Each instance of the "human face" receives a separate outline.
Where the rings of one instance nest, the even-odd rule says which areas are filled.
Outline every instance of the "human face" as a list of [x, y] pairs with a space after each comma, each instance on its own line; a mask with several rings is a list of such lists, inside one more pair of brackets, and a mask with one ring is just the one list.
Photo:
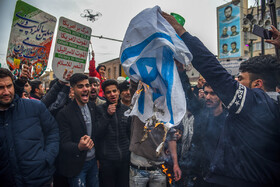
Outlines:
[[89, 95], [91, 99], [96, 99], [99, 93], [100, 88], [100, 84], [98, 83], [92, 83], [90, 86], [90, 95]]
[[118, 90], [116, 85], [110, 85], [106, 87], [104, 93], [105, 97], [110, 103], [115, 104], [113, 103], [118, 103], [119, 96], [120, 94], [119, 90]]
[[103, 76], [105, 76], [105, 67], [100, 67], [99, 70], [99, 74]]
[[232, 43], [234, 44], [231, 44], [232, 51], [233, 50], [237, 49], [236, 48], [236, 44]]
[[39, 85], [38, 94], [41, 96], [45, 95], [44, 94], [44, 89], [42, 84]]
[[71, 88], [74, 92], [74, 97], [77, 102], [79, 106], [83, 106], [88, 103], [89, 99], [90, 84], [89, 83], [88, 79], [84, 79], [84, 80], [78, 82], [75, 86]]
[[247, 72], [240, 72], [238, 76], [238, 82], [245, 86], [249, 88], [251, 88], [251, 85], [252, 83], [250, 79], [250, 74]]
[[230, 8], [226, 8], [228, 9], [225, 9], [224, 13], [227, 20], [228, 19], [231, 17], [232, 11]]
[[30, 84], [27, 82], [26, 83], [24, 86], [24, 90], [29, 93], [30, 93], [32, 88]]
[[228, 46], [226, 45], [223, 46], [223, 51], [227, 51]]
[[130, 90], [128, 89], [123, 91], [122, 91], [120, 95], [122, 101], [126, 102], [130, 102], [131, 101], [131, 97]]
[[227, 33], [227, 28], [224, 28], [223, 31], [223, 35], [226, 35]]
[[236, 27], [232, 27], [231, 30], [232, 33], [235, 33], [236, 31]]
[[205, 98], [206, 102], [206, 106], [207, 108], [216, 109], [221, 103], [220, 99], [218, 97], [214, 92], [212, 88], [208, 86], [207, 85], [204, 89]]
[[9, 107], [12, 102], [13, 101], [15, 92], [13, 83], [11, 78], [9, 77], [3, 77], [5, 78], [0, 78], [0, 109], [5, 109]]
[[27, 92], [23, 92], [22, 97], [24, 99], [29, 99], [29, 94]]

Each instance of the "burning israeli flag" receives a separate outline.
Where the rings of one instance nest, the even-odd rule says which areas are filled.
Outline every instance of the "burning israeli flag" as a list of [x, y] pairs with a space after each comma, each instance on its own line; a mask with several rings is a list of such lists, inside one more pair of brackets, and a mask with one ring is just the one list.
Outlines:
[[135, 102], [132, 109], [129, 114], [138, 116], [140, 120], [145, 123], [154, 116], [158, 121], [162, 122], [168, 126], [179, 124], [186, 112], [186, 101], [184, 93], [174, 60], [174, 58], [183, 64], [189, 64], [192, 58], [192, 56], [185, 44], [176, 33], [172, 26], [162, 17], [160, 7], [156, 6], [153, 8], [145, 9], [132, 19], [126, 32], [121, 49], [120, 57], [123, 68], [126, 74], [135, 82], [141, 81], [143, 83], [139, 86], [140, 91], [136, 92], [133, 99]]

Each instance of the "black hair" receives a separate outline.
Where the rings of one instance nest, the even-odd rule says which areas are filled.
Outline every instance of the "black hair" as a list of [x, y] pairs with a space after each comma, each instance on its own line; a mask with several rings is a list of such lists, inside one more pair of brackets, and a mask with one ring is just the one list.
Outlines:
[[227, 6], [224, 10], [225, 13], [226, 9], [230, 8], [232, 12], [232, 7], [231, 6]]
[[88, 80], [89, 80], [89, 84], [97, 83], [100, 84], [100, 80], [96, 77], [89, 77]]
[[70, 86], [73, 87], [79, 82], [84, 80], [89, 78], [88, 77], [88, 76], [82, 73], [76, 73], [72, 75], [70, 79]]
[[119, 84], [119, 88], [121, 94], [122, 91], [128, 90], [130, 87], [130, 83], [126, 80], [124, 81], [123, 82]]
[[227, 44], [223, 44], [222, 47], [227, 46], [229, 45]]
[[30, 93], [34, 94], [35, 92], [36, 87], [38, 90], [39, 88], [39, 86], [43, 83], [39, 80], [35, 80], [30, 82], [31, 88], [32, 88]]
[[237, 45], [237, 43], [236, 42], [232, 42], [231, 45], [233, 44]]
[[49, 89], [51, 89], [53, 85], [57, 82], [58, 82], [59, 79], [57, 78], [53, 80], [52, 80], [49, 85]]
[[97, 66], [96, 70], [99, 74], [99, 70], [102, 66], [103, 67], [105, 68], [105, 72], [106, 70], [106, 66], [101, 64]]
[[232, 29], [234, 27], [237, 28], [236, 25], [232, 25], [234, 26], [231, 26]]
[[105, 81], [102, 83], [102, 89], [105, 93], [106, 86], [107, 87], [111, 85], [115, 85], [117, 88], [118, 90], [119, 88], [119, 86], [117, 81], [112, 79], [109, 79]]
[[0, 78], [10, 77], [12, 81], [14, 81], [14, 77], [12, 73], [10, 73], [12, 72], [5, 68], [0, 68]]
[[262, 79], [263, 81], [264, 89], [267, 91], [275, 91], [276, 86], [280, 81], [280, 64], [279, 60], [275, 57], [271, 55], [262, 55], [264, 56], [259, 56], [253, 57], [241, 63], [239, 69], [240, 72], [246, 72], [251, 73], [249, 77], [251, 82], [257, 79]]
[[210, 87], [210, 88], [212, 87], [208, 84], [210, 83], [205, 82], [205, 84], [203, 86], [203, 91], [205, 87]]

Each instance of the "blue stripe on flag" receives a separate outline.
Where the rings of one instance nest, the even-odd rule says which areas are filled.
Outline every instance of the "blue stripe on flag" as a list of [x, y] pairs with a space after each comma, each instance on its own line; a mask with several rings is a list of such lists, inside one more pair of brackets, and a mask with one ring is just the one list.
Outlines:
[[144, 114], [144, 110], [145, 96], [145, 92], [143, 87], [142, 86], [143, 91], [141, 91], [138, 101], [138, 111], [143, 115]]
[[158, 89], [154, 89], [158, 91], [157, 92], [153, 92], [153, 93], [152, 97], [153, 95], [152, 99], [153, 97], [153, 102], [158, 98], [162, 96], [162, 95], [159, 91]]
[[132, 65], [129, 70], [130, 75], [132, 75], [136, 74], [136, 73], [132, 67]]
[[174, 73], [173, 75], [174, 69], [174, 65], [173, 52], [167, 47], [163, 47], [163, 51], [162, 66], [161, 75], [165, 84], [167, 88], [166, 99], [167, 106], [170, 113], [171, 118], [170, 123], [173, 124], [174, 124], [173, 112], [172, 107], [171, 100], [173, 83], [174, 79]]
[[134, 57], [139, 55], [146, 46], [152, 41], [157, 38], [162, 38], [167, 40], [171, 43], [173, 44], [173, 42], [170, 36], [166, 34], [158, 32], [153, 34], [142, 42], [136, 45], [125, 49], [122, 54], [121, 57], [121, 63], [125, 62], [128, 58]]
[[157, 78], [158, 74], [157, 68], [156, 65], [156, 58], [150, 58], [146, 57], [148, 58], [140, 58], [136, 63], [137, 68], [138, 68], [141, 78], [142, 76], [142, 81], [150, 86], [151, 86], [151, 82], [155, 80]]

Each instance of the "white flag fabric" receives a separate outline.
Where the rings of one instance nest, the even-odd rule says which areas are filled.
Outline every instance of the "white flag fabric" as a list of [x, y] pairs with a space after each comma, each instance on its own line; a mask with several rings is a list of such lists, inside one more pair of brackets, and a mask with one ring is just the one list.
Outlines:
[[161, 11], [160, 7], [156, 6], [155, 7], [146, 9], [141, 12], [132, 19], [127, 30], [122, 44], [120, 56], [122, 66], [126, 74], [135, 82], [141, 81], [148, 85], [148, 89], [139, 93], [135, 93], [136, 101], [129, 115], [135, 115], [139, 117], [139, 119], [145, 123], [148, 118], [155, 116], [158, 121], [173, 125], [178, 125], [182, 119], [186, 112], [186, 101], [184, 93], [174, 60], [174, 58], [183, 64], [189, 64], [192, 59], [192, 56], [185, 44], [177, 34], [173, 28], [161, 15]]

